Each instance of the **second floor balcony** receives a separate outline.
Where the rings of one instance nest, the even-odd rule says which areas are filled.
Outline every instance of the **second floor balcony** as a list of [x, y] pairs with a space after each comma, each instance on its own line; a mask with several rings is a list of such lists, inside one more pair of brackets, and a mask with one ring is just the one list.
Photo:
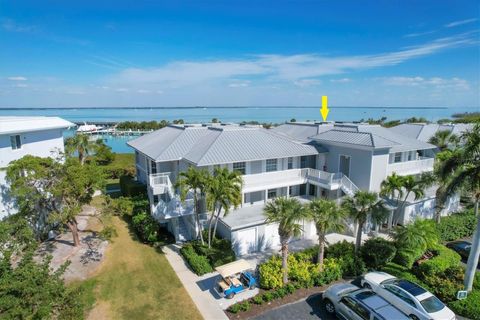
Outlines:
[[434, 157], [421, 157], [420, 159], [416, 160], [402, 162], [394, 163], [389, 163], [387, 167], [387, 176], [391, 175], [394, 171], [397, 174], [402, 176], [418, 174], [425, 172], [432, 171], [434, 166]]

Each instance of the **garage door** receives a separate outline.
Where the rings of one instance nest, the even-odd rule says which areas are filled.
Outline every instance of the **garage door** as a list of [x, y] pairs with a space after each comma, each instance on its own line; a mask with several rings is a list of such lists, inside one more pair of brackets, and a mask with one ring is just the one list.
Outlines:
[[280, 238], [278, 232], [278, 224], [270, 224], [265, 226], [265, 242], [264, 249], [267, 249], [276, 247], [280, 245]]
[[238, 255], [243, 255], [257, 251], [257, 232], [256, 228], [249, 228], [251, 229], [240, 230], [236, 232], [237, 234], [237, 240], [238, 244], [237, 251], [236, 249]]

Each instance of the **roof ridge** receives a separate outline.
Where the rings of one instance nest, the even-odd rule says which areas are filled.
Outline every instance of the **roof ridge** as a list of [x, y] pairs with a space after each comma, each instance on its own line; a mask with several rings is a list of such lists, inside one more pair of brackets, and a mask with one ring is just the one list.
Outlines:
[[[286, 135], [283, 135], [269, 130], [272, 130], [270, 129], [258, 128], [260, 132], [265, 132], [276, 137], [283, 139], [287, 141], [301, 145], [304, 145], [304, 143], [300, 141]], [[317, 131], [318, 133], [318, 128]]]
[[[211, 142], [206, 151], [210, 150], [210, 149], [215, 142], [216, 142], [223, 132], [227, 132], [228, 131], [218, 130], [210, 130], [211, 133], [215, 133], [217, 134], [213, 141]], [[198, 159], [197, 163], [200, 163], [203, 159], [206, 156], [204, 155], [208, 152], [204, 152], [204, 153], [201, 158]], [[184, 159], [191, 151], [195, 148], [191, 148], [187, 154], [185, 154]], [[202, 144], [198, 144], [194, 147], [198, 147]]]

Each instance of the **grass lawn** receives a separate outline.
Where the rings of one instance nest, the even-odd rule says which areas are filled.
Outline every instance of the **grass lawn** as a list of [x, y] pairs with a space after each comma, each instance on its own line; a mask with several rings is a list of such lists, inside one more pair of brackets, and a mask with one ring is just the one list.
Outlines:
[[115, 238], [107, 251], [105, 260], [96, 275], [84, 283], [89, 286], [94, 285], [93, 291], [96, 299], [96, 304], [90, 314], [89, 319], [96, 319], [102, 318], [113, 319], [202, 319], [196, 307], [168, 262], [165, 256], [152, 247], [143, 244], [135, 240], [135, 236], [130, 233], [127, 223], [114, 216], [114, 223], [119, 236]]

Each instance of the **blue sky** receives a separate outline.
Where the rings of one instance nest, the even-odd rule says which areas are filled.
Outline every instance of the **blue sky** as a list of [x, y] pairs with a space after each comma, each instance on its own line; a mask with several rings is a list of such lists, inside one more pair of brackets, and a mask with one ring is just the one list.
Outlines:
[[0, 1], [0, 107], [75, 107], [237, 105], [319, 105], [321, 95], [329, 95], [329, 104], [340, 106], [439, 106], [480, 108], [479, 86], [480, 76], [480, 6], [478, 1], [197, 1], [43, 1]]

